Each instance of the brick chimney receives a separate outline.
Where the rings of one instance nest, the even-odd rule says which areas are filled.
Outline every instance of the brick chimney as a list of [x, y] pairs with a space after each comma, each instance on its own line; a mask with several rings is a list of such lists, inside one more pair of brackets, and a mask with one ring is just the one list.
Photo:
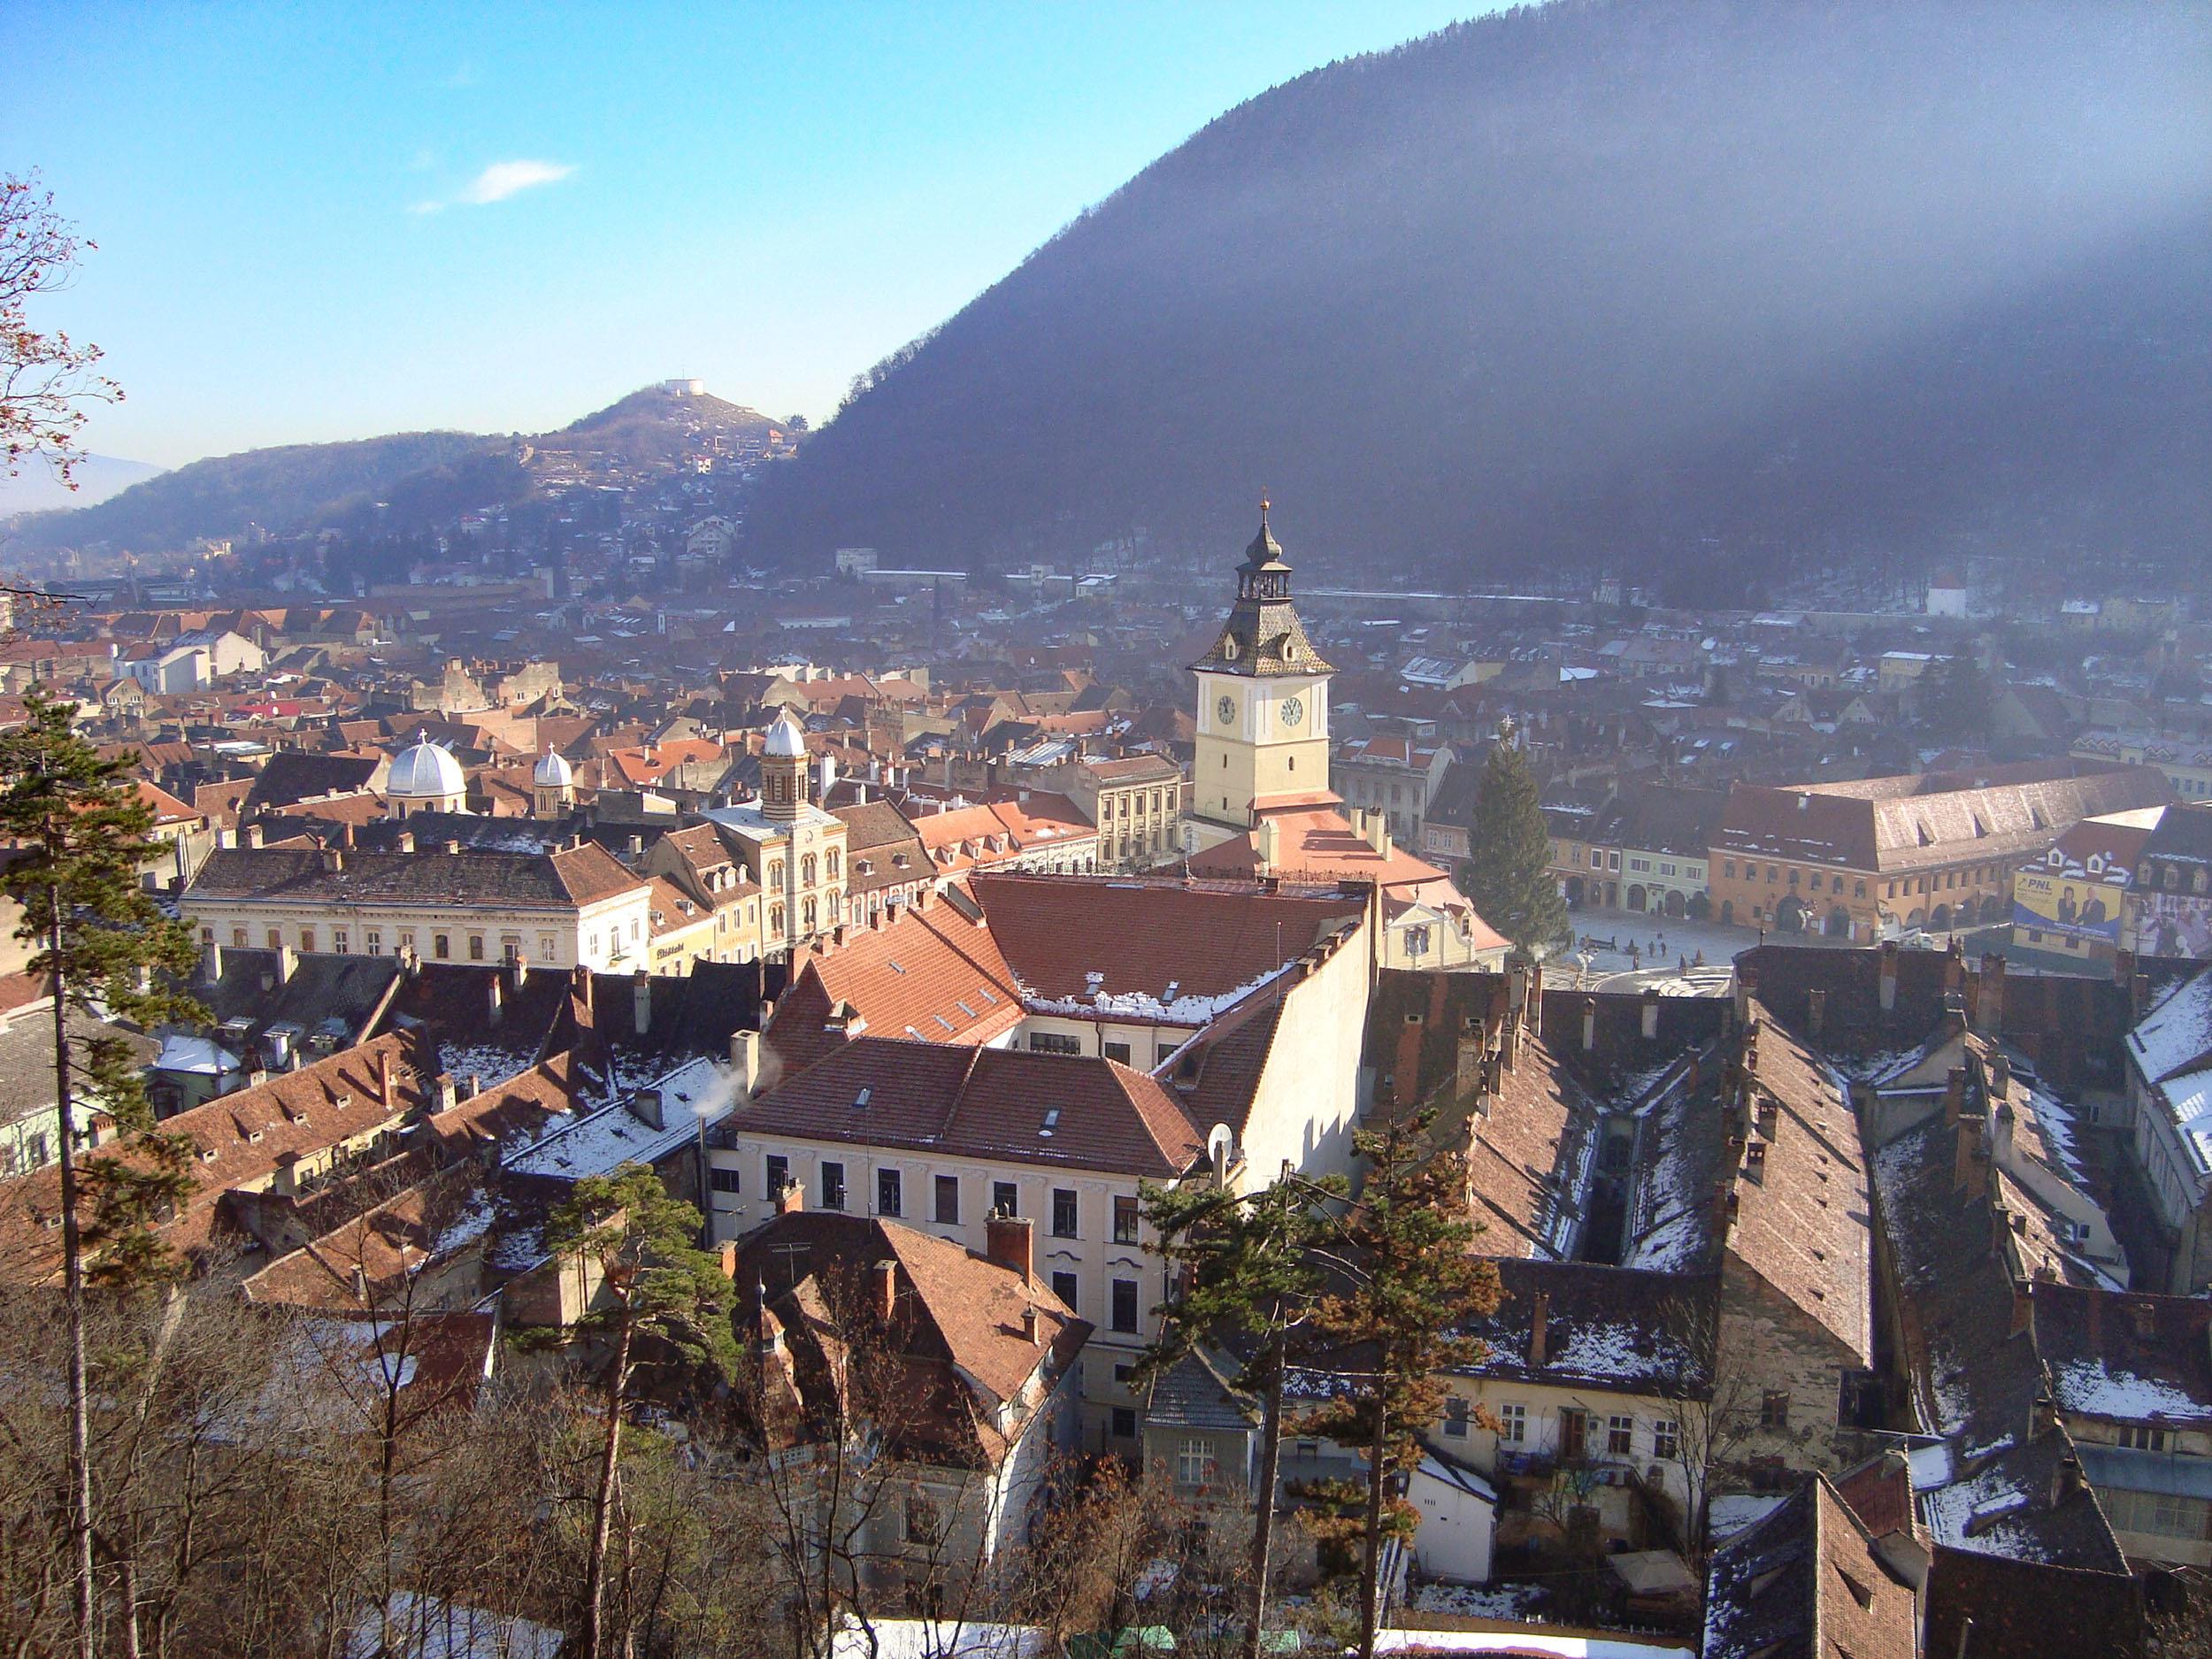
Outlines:
[[804, 1191], [795, 1179], [787, 1176], [784, 1186], [780, 1191], [772, 1195], [777, 1215], [787, 1215], [799, 1213], [804, 1210]]
[[503, 1004], [503, 987], [500, 974], [495, 972], [487, 977], [487, 1020], [488, 1024], [496, 1024], [501, 1018]]
[[1968, 1068], [1960, 1065], [1949, 1068], [1947, 1073], [1944, 1113], [1947, 1125], [1955, 1128], [1963, 1115]]
[[442, 1113], [452, 1110], [457, 1102], [457, 1090], [455, 1078], [449, 1072], [441, 1072], [434, 1080], [434, 1111]]
[[572, 973], [572, 992], [585, 1011], [589, 1014], [592, 1010], [594, 992], [593, 975], [588, 964], [579, 963]]
[[1807, 1029], [1809, 1036], [1817, 1042], [1824, 1033], [1827, 993], [1825, 989], [1816, 987], [1809, 990], [1807, 995]]
[[1977, 1201], [1985, 1194], [1988, 1157], [1983, 1141], [1984, 1120], [1978, 1114], [1965, 1114], [1958, 1118], [1955, 1130], [1955, 1191]]
[[1025, 1286], [1032, 1282], [1033, 1270], [1033, 1227], [1030, 1218], [994, 1213], [986, 1218], [987, 1240], [986, 1254], [987, 1260], [1018, 1275]]
[[1542, 1370], [1548, 1362], [1549, 1294], [1541, 1289], [1532, 1292], [1530, 1298], [1531, 1323], [1528, 1347], [1528, 1363], [1532, 1370]]
[[871, 1302], [873, 1313], [879, 1323], [888, 1325], [895, 1316], [897, 1291], [897, 1265], [895, 1259], [887, 1258], [874, 1263], [871, 1270]]
[[341, 848], [334, 846], [325, 846], [320, 849], [319, 857], [320, 867], [326, 873], [338, 873], [343, 872], [345, 861], [344, 854]]
[[1033, 1346], [1039, 1342], [1041, 1323], [1037, 1309], [1033, 1305], [1024, 1308], [1021, 1317], [1021, 1329], [1024, 1339]]
[[2081, 1466], [2078, 1457], [2070, 1449], [2058, 1459], [2053, 1473], [2050, 1494], [2050, 1508], [2055, 1510], [2082, 1489], [2083, 1482]]
[[1880, 1010], [1886, 1013], [1893, 1012], [1896, 1004], [1899, 966], [1899, 949], [1896, 940], [1888, 940], [1881, 943], [1878, 962], [1878, 999]]
[[394, 1109], [396, 1102], [395, 1081], [389, 1049], [378, 1051], [375, 1063], [376, 1083], [380, 1104], [388, 1112]]
[[1975, 1011], [1975, 1029], [1993, 1041], [2001, 1034], [2007, 959], [2001, 954], [1987, 953], [1981, 959], [1979, 982]]

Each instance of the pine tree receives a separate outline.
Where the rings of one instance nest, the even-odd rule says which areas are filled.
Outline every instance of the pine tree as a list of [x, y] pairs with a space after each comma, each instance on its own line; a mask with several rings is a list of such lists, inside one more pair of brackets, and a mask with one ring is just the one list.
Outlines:
[[1465, 1156], [1437, 1143], [1433, 1110], [1354, 1134], [1355, 1152], [1367, 1165], [1358, 1199], [1344, 1214], [1332, 1259], [1340, 1287], [1323, 1298], [1313, 1313], [1313, 1331], [1340, 1356], [1346, 1391], [1300, 1417], [1297, 1432], [1365, 1448], [1365, 1478], [1318, 1481], [1309, 1487], [1309, 1527], [1324, 1545], [1357, 1552], [1360, 1563], [1361, 1655], [1371, 1659], [1379, 1615], [1381, 1555], [1387, 1540], [1410, 1540], [1419, 1517], [1402, 1489], [1421, 1455], [1417, 1434], [1441, 1417], [1449, 1390], [1441, 1372], [1480, 1359], [1483, 1344], [1455, 1333], [1466, 1320], [1494, 1312], [1501, 1294], [1494, 1267], [1471, 1254], [1480, 1226], [1467, 1215]]
[[1175, 1269], [1159, 1336], [1141, 1360], [1140, 1377], [1156, 1377], [1179, 1362], [1201, 1341], [1218, 1341], [1245, 1349], [1236, 1382], [1261, 1402], [1261, 1454], [1256, 1485], [1248, 1589], [1251, 1602], [1241, 1647], [1248, 1659], [1258, 1659], [1264, 1629], [1283, 1421], [1284, 1379], [1294, 1333], [1309, 1317], [1324, 1287], [1319, 1251], [1336, 1233], [1324, 1207], [1343, 1200], [1348, 1188], [1340, 1177], [1314, 1181], [1296, 1178], [1286, 1165], [1281, 1180], [1258, 1192], [1241, 1194], [1210, 1186], [1142, 1189], [1145, 1218], [1160, 1235], [1156, 1248]]
[[643, 1164], [623, 1164], [611, 1176], [583, 1179], [549, 1219], [544, 1243], [554, 1255], [576, 1257], [588, 1287], [591, 1267], [600, 1271], [608, 1302], [578, 1322], [580, 1328], [602, 1333], [614, 1344], [604, 1380], [605, 1417], [582, 1597], [585, 1632], [581, 1659], [606, 1659], [605, 1584], [609, 1545], [617, 1500], [624, 1413], [631, 1402], [639, 1363], [638, 1337], [650, 1334], [681, 1364], [707, 1368], [726, 1379], [735, 1369], [736, 1344], [730, 1313], [730, 1287], [714, 1255], [696, 1246], [703, 1218], [694, 1205], [669, 1197], [657, 1172]]
[[[109, 1022], [201, 1022], [205, 1013], [167, 985], [190, 972], [196, 953], [186, 929], [166, 917], [140, 880], [140, 870], [159, 854], [151, 810], [131, 783], [127, 759], [104, 759], [73, 731], [71, 706], [31, 693], [23, 726], [0, 737], [0, 833], [19, 853], [0, 877], [0, 890], [22, 908], [19, 936], [38, 947], [28, 971], [50, 985], [65, 1313], [69, 1352], [67, 1492], [76, 1651], [88, 1659], [96, 1647], [88, 1394], [84, 1323], [87, 1279], [125, 1287], [163, 1279], [173, 1264], [153, 1229], [157, 1215], [188, 1194], [195, 1185], [188, 1151], [178, 1138], [159, 1133], [129, 1043]], [[76, 1147], [79, 1098], [95, 1099], [119, 1132], [114, 1152], [81, 1163]]]
[[1460, 883], [1479, 916], [1525, 956], [1568, 936], [1567, 906], [1549, 867], [1549, 833], [1540, 807], [1539, 787], [1509, 723], [1502, 724], [1487, 758], [1473, 817], [1471, 858]]

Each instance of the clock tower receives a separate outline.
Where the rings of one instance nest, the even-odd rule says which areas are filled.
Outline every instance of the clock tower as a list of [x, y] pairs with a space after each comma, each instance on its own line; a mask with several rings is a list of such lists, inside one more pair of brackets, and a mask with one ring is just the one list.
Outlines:
[[1328, 685], [1333, 670], [1309, 641], [1292, 603], [1289, 567], [1267, 523], [1268, 502], [1262, 500], [1260, 529], [1238, 568], [1237, 598], [1211, 651], [1191, 666], [1198, 682], [1195, 756], [1185, 839], [1187, 853], [1201, 851], [1249, 832], [1269, 812], [1337, 805], [1329, 786]]

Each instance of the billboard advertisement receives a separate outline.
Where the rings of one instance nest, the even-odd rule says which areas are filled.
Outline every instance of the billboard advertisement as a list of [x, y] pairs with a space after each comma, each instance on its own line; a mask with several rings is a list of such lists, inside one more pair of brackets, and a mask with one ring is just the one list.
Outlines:
[[2119, 939], [2124, 887], [2032, 867], [2016, 872], [2013, 879], [2014, 926], [2116, 949]]
[[2142, 955], [2204, 959], [2212, 958], [2212, 898], [2196, 895], [2148, 889], [2137, 892], [2136, 949]]

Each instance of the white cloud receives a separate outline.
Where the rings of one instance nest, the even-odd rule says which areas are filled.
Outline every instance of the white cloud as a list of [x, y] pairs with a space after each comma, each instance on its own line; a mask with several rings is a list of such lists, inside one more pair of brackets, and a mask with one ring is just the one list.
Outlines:
[[505, 200], [524, 190], [559, 181], [575, 173], [574, 165], [538, 160], [517, 160], [495, 163], [486, 167], [459, 195], [459, 202], [473, 204], [487, 204]]

